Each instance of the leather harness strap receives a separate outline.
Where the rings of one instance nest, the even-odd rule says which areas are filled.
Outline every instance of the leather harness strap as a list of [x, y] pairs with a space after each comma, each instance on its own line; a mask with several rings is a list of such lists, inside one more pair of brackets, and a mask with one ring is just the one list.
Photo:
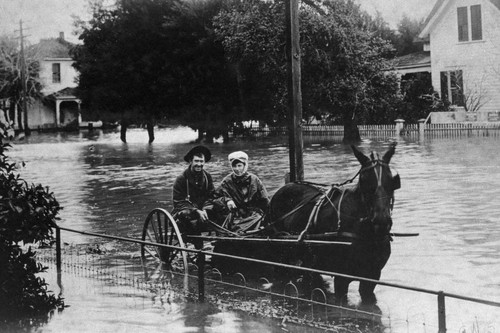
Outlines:
[[317, 196], [321, 194], [319, 192], [318, 194], [311, 198], [311, 199], [304, 202], [296, 207], [295, 208], [284, 215], [280, 216], [279, 218], [275, 220], [270, 224], [266, 227], [270, 227], [273, 226], [277, 223], [282, 221], [304, 207], [306, 205], [317, 197]]
[[314, 206], [310, 214], [307, 225], [306, 226], [299, 236], [298, 241], [303, 241], [304, 238], [311, 224], [316, 224], [318, 214], [321, 206], [324, 202], [329, 192], [327, 192], [321, 196]]

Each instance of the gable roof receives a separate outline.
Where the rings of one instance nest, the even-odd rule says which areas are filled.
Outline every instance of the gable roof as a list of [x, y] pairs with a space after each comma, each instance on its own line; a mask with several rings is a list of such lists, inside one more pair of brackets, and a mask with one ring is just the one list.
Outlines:
[[[437, 0], [426, 19], [424, 25], [424, 27], [420, 33], [418, 38], [426, 38], [429, 34], [431, 29], [439, 17], [442, 13], [446, 5], [450, 3], [450, 0]], [[490, 2], [497, 8], [500, 10], [500, 0], [487, 0]]]
[[77, 95], [77, 88], [67, 87], [63, 89], [55, 92], [45, 97], [46, 100], [67, 100], [74, 101], [79, 100], [78, 96]]
[[36, 59], [41, 60], [49, 58], [71, 58], [70, 51], [73, 46], [74, 45], [60, 38], [51, 38], [49, 39], [41, 39], [39, 43], [34, 45], [30, 47], [29, 52], [31, 52]]

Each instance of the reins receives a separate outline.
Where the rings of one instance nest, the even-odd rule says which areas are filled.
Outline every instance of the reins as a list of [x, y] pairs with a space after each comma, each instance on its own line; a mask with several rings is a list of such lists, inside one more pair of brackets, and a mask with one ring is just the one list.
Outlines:
[[[315, 200], [317, 200], [314, 205], [309, 216], [306, 226], [300, 234], [298, 238], [299, 242], [304, 240], [311, 226], [317, 223], [319, 212], [327, 201], [335, 211], [337, 215], [338, 226], [337, 229], [338, 234], [341, 235], [340, 229], [342, 222], [342, 217], [354, 217], [341, 213], [342, 202], [344, 201], [346, 193], [348, 190], [345, 185], [353, 183], [358, 176], [364, 172], [380, 166], [387, 166], [389, 164], [379, 159], [371, 160], [371, 165], [360, 168], [354, 176], [340, 183], [335, 183], [330, 185], [304, 181], [296, 181], [295, 183], [300, 184], [309, 185], [317, 189], [318, 193], [300, 204], [290, 211], [276, 219], [266, 226], [253, 232], [247, 234], [247, 235], [261, 232], [265, 230], [273, 230], [277, 232], [275, 225], [278, 223], [283, 221]], [[382, 170], [374, 170], [377, 178], [377, 186], [382, 186]], [[338, 203], [338, 207], [336, 207], [332, 200], [333, 196], [336, 191], [340, 191], [340, 197]], [[354, 238], [358, 238], [357, 234], [350, 232], [344, 232], [347, 236]], [[394, 197], [391, 197], [391, 212], [394, 201]], [[317, 187], [331, 187], [326, 191]], [[219, 226], [218, 230], [230, 231]], [[240, 237], [246, 234], [245, 232], [243, 235], [239, 235]]]
[[[330, 190], [321, 196], [314, 206], [311, 212], [306, 226], [299, 236], [298, 241], [303, 241], [311, 225], [316, 224], [319, 212], [325, 201], [329, 202], [332, 208], [336, 211], [338, 224], [337, 230], [341, 229], [342, 220], [341, 207], [345, 194], [347, 190], [344, 185], [352, 183], [359, 175], [366, 171], [373, 169], [377, 178], [377, 188], [382, 187], [382, 169], [378, 170], [375, 168], [378, 166], [388, 166], [388, 164], [378, 158], [371, 160], [371, 165], [360, 168], [354, 176], [347, 180], [341, 183], [332, 184]], [[341, 192], [337, 208], [331, 199], [329, 194], [334, 192], [335, 189], [341, 191]], [[390, 196], [390, 211], [392, 212], [394, 201], [394, 197]], [[308, 183], [310, 184], [326, 186], [322, 184]], [[361, 194], [362, 201], [365, 201], [363, 195]], [[348, 233], [356, 237], [358, 236], [353, 233]]]

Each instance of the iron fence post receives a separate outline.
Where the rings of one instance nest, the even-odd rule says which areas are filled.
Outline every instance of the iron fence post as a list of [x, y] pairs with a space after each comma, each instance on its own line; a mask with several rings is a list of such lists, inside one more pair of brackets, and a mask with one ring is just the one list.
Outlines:
[[61, 240], [60, 231], [59, 227], [56, 227], [56, 262], [57, 272], [60, 273], [61, 271]]
[[439, 329], [438, 333], [445, 333], [446, 331], [446, 323], [445, 302], [445, 297], [443, 291], [439, 291], [438, 294], [438, 319]]
[[205, 255], [201, 250], [198, 254], [197, 258], [198, 276], [198, 296], [199, 302], [203, 302], [205, 301], [204, 297], [205, 289], [204, 272], [205, 260]]

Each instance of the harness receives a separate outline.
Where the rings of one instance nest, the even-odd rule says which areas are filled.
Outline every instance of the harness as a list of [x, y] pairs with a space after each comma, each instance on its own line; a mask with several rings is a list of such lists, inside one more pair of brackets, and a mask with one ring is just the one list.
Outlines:
[[[377, 154], [377, 158], [371, 160], [371, 164], [362, 168], [351, 178], [341, 183], [337, 183], [330, 185], [328, 192], [318, 188], [320, 186], [327, 186], [329, 185], [302, 181], [295, 182], [297, 183], [312, 186], [318, 190], [318, 193], [275, 220], [264, 228], [245, 233], [247, 236], [261, 232], [265, 230], [274, 230], [275, 233], [279, 232], [275, 227], [276, 224], [284, 220], [300, 210], [310, 203], [317, 199], [310, 214], [305, 228], [300, 234], [298, 238], [299, 242], [303, 241], [307, 236], [308, 231], [310, 227], [316, 225], [319, 213], [322, 207], [329, 203], [336, 212], [338, 223], [338, 230], [341, 230], [342, 216], [349, 216], [341, 213], [342, 204], [348, 190], [345, 185], [352, 183], [360, 174], [369, 170], [374, 169], [377, 180], [377, 189], [382, 186], [382, 167], [389, 164], [379, 159]], [[350, 232], [342, 232], [338, 231], [336, 235], [351, 238], [360, 238], [357, 234]], [[242, 235], [233, 233], [225, 228], [212, 223], [220, 231], [225, 232], [231, 235], [237, 235], [241, 237]], [[338, 207], [332, 202], [333, 195], [340, 192]], [[393, 189], [398, 189], [400, 185], [399, 174], [393, 177], [397, 184]], [[394, 196], [391, 196], [390, 207], [392, 213], [394, 201]], [[390, 233], [384, 239], [390, 238]], [[361, 192], [362, 200], [365, 200]]]
[[331, 192], [333, 197], [334, 191], [340, 191], [340, 187], [332, 186], [329, 190], [322, 195], [315, 204], [309, 216], [307, 225], [298, 237], [298, 242], [303, 241], [311, 225], [316, 225], [319, 212], [321, 208], [325, 203], [325, 202], [329, 202], [336, 212], [338, 218], [339, 228], [340, 230], [341, 216], [340, 212], [341, 204], [342, 200], [346, 191], [345, 187], [341, 191], [341, 196], [339, 201], [339, 205], [338, 210], [335, 206], [329, 196]]
[[[362, 173], [369, 170], [374, 169], [375, 174], [377, 179], [377, 187], [375, 192], [380, 188], [382, 188], [382, 174], [383, 170], [381, 169], [385, 166], [388, 167], [388, 163], [385, 162], [378, 157], [378, 153], [374, 151], [374, 156], [375, 158], [371, 160], [371, 165], [361, 168], [358, 174]], [[392, 178], [397, 181], [397, 186], [393, 186], [393, 189], [396, 189], [400, 187], [400, 179], [398, 174]], [[390, 196], [390, 211], [392, 215], [394, 203], [394, 196]], [[363, 202], [366, 202], [362, 192], [361, 197]]]
[[[382, 179], [383, 167], [389, 165], [379, 158], [377, 153], [375, 153], [374, 159], [371, 160], [371, 164], [362, 168], [350, 179], [340, 184], [333, 184], [330, 189], [321, 196], [315, 204], [309, 216], [306, 226], [299, 236], [298, 241], [303, 241], [307, 234], [311, 226], [316, 225], [319, 212], [322, 206], [327, 202], [333, 207], [337, 214], [338, 230], [340, 230], [342, 222], [341, 206], [347, 190], [344, 186], [349, 183], [352, 183], [354, 179], [363, 173], [369, 170], [374, 169], [377, 181], [377, 187], [375, 191], [382, 187]], [[341, 191], [338, 207], [335, 206], [331, 199], [336, 191]], [[356, 233], [339, 232], [339, 235], [357, 238]], [[392, 214], [394, 202], [394, 196], [390, 196], [390, 210]], [[366, 202], [362, 192], [361, 194], [361, 201]], [[397, 181], [399, 187], [399, 175], [397, 175]], [[305, 204], [299, 207], [302, 208]], [[291, 214], [287, 214], [288, 217]], [[295, 212], [296, 210], [291, 211]]]

